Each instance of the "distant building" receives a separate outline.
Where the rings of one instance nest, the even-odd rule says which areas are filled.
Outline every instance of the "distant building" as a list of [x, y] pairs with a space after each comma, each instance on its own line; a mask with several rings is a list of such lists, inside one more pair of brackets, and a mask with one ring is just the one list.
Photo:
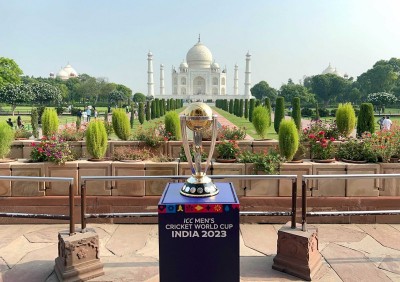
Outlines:
[[55, 77], [59, 78], [63, 80], [67, 80], [70, 78], [74, 77], [78, 77], [78, 74], [74, 68], [69, 64], [68, 63], [65, 67], [61, 68], [61, 70], [55, 75], [54, 73], [50, 73], [50, 78], [55, 78]]
[[181, 62], [178, 69], [172, 68], [172, 90], [167, 94], [165, 93], [164, 80], [164, 65], [160, 65], [160, 90], [159, 95], [155, 95], [154, 87], [153, 70], [152, 59], [153, 61], [153, 55], [150, 51], [147, 56], [148, 64], [148, 96], [160, 98], [176, 98], [198, 100], [214, 100], [224, 98], [243, 98], [247, 99], [252, 98], [250, 91], [251, 85], [251, 76], [250, 65], [251, 55], [247, 52], [246, 59], [246, 64], [244, 89], [244, 93], [239, 94], [238, 83], [238, 66], [235, 64], [233, 76], [234, 86], [232, 91], [227, 91], [227, 72], [226, 68], [221, 69], [218, 63], [214, 60], [211, 52], [200, 40], [200, 35], [198, 41], [187, 53], [186, 59]]
[[346, 72], [343, 76], [337, 69], [337, 68], [332, 67], [330, 63], [329, 63], [328, 67], [324, 70], [323, 70], [322, 74], [334, 74], [340, 77], [342, 77], [347, 79], [348, 77], [347, 73]]

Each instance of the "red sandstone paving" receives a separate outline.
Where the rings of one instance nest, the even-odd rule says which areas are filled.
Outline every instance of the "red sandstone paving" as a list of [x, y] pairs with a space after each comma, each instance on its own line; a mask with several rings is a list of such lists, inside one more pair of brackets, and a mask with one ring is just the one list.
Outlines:
[[262, 253], [266, 255], [273, 255], [277, 253], [277, 233], [273, 225], [257, 224], [240, 224], [240, 230], [246, 246], [257, 251]]
[[325, 224], [327, 225], [320, 224], [318, 227], [318, 237], [320, 243], [333, 242], [358, 242], [368, 236], [359, 229], [353, 225], [347, 225]]
[[325, 259], [342, 280], [347, 282], [372, 281], [378, 281], [380, 282], [391, 281], [386, 275], [383, 271], [375, 267], [374, 263], [369, 260], [361, 253], [357, 251], [338, 245], [334, 243], [331, 243], [324, 248], [321, 253]]
[[383, 261], [379, 266], [380, 269], [383, 269], [389, 271], [393, 273], [400, 274], [400, 261], [398, 257], [390, 256], [386, 256]]
[[369, 225], [358, 225], [358, 226], [377, 241], [384, 246], [390, 248], [398, 250], [400, 250], [400, 231], [392, 226], [391, 225], [381, 224], [374, 224]]
[[122, 256], [132, 254], [141, 249], [145, 246], [148, 236], [152, 229], [152, 225], [119, 225], [113, 235], [107, 243], [106, 248], [117, 256]]

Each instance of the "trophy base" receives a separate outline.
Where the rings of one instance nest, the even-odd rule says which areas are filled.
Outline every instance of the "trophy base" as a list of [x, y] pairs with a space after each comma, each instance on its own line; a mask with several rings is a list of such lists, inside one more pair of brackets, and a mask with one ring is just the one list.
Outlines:
[[211, 180], [211, 179], [205, 176], [201, 177], [201, 181], [192, 175], [185, 183], [181, 189], [180, 194], [181, 194], [188, 197], [210, 197], [218, 194], [219, 192], [218, 188], [215, 185]]

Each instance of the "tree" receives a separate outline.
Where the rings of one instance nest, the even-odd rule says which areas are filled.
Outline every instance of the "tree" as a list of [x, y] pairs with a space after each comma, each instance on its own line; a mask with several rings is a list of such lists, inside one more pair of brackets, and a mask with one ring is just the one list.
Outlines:
[[269, 113], [270, 119], [270, 124], [267, 126], [270, 127], [272, 123], [272, 117], [271, 119], [272, 111], [271, 102], [269, 98], [267, 96], [264, 101], [264, 105], [267, 109]]
[[285, 98], [285, 100], [290, 101], [291, 101], [296, 97], [300, 98], [303, 101], [307, 103], [313, 103], [315, 99], [315, 95], [309, 92], [309, 90], [305, 87], [299, 84], [293, 84], [295, 83], [289, 81], [287, 84], [282, 85], [279, 91], [279, 95]]
[[278, 132], [279, 134], [279, 127], [282, 120], [284, 119], [285, 115], [284, 108], [285, 110], [284, 103], [284, 98], [282, 97], [277, 97], [276, 99], [276, 103], [274, 119], [274, 128], [277, 134]]
[[348, 137], [352, 132], [355, 127], [356, 120], [355, 113], [353, 106], [349, 103], [344, 103], [346, 104], [339, 104], [338, 108], [336, 112], [336, 122], [338, 130], [343, 136]]
[[141, 125], [142, 124], [143, 124], [145, 119], [144, 104], [144, 102], [139, 102], [138, 115], [138, 119]]
[[33, 100], [33, 96], [31, 91], [31, 87], [29, 85], [19, 84], [7, 84], [7, 85], [1, 88], [0, 89], [0, 101], [7, 104], [11, 105], [12, 111], [12, 115], [14, 115], [14, 113], [16, 106], [22, 104], [26, 104], [32, 101]]
[[60, 104], [62, 100], [62, 97], [60, 89], [47, 83], [42, 83], [38, 82], [40, 83], [33, 83], [31, 86], [31, 90], [34, 98], [34, 102], [40, 105], [47, 105], [51, 103]]
[[231, 99], [230, 98], [229, 105], [228, 109], [230, 114], [234, 114], [234, 101], [235, 100]]
[[147, 121], [151, 120], [151, 106], [152, 102], [149, 100], [146, 101], [146, 106], [145, 111], [146, 121]]
[[373, 68], [360, 75], [357, 79], [357, 81], [360, 86], [361, 91], [366, 94], [368, 93], [381, 92], [390, 92], [393, 88], [399, 76], [398, 68], [400, 68], [400, 65], [396, 65], [396, 59], [392, 58], [390, 62], [382, 60], [377, 62], [373, 67]]
[[247, 119], [248, 119], [249, 113], [249, 100], [247, 99], [245, 99], [244, 113], [244, 117]]
[[375, 133], [375, 120], [373, 106], [371, 103], [362, 103], [360, 107], [360, 111], [358, 116], [357, 127], [357, 136], [360, 136], [365, 132]]
[[397, 102], [397, 98], [392, 94], [383, 92], [380, 92], [376, 93], [372, 93], [367, 96], [367, 102], [369, 102], [380, 109], [382, 108], [382, 113], [385, 106], [385, 105], [389, 105], [394, 103]]
[[268, 111], [265, 107], [261, 106], [259, 106], [254, 109], [252, 122], [257, 133], [261, 138], [261, 139], [265, 139], [270, 122], [269, 120], [270, 118]]
[[125, 98], [124, 100], [128, 101], [127, 102], [128, 105], [132, 97], [132, 90], [129, 88], [123, 85], [119, 84], [116, 85], [116, 90], [117, 90], [123, 93], [123, 95]]
[[294, 97], [292, 101], [292, 117], [298, 130], [302, 129], [301, 128], [301, 115], [300, 98], [298, 97]]
[[9, 84], [21, 84], [21, 80], [20, 76], [24, 73], [22, 71], [17, 64], [13, 59], [6, 58], [4, 57], [0, 57], [0, 88], [1, 88]]
[[253, 114], [255, 107], [255, 99], [250, 99], [249, 106], [249, 121], [252, 122], [253, 118]]
[[133, 101], [138, 103], [141, 102], [146, 102], [146, 96], [143, 94], [138, 92], [134, 94], [133, 97]]
[[283, 120], [280, 124], [279, 131], [279, 150], [282, 155], [289, 161], [291, 161], [296, 153], [298, 149], [299, 145], [299, 136], [298, 129], [294, 121], [292, 120]]
[[272, 101], [272, 99], [275, 100], [277, 95], [277, 91], [273, 88], [270, 87], [266, 81], [261, 81], [253, 86], [250, 90], [252, 95], [253, 96], [257, 99], [261, 100], [266, 97], [269, 97]]
[[119, 102], [124, 100], [124, 96], [122, 92], [117, 90], [115, 90], [110, 93], [109, 92], [108, 100], [108, 104], [111, 105], [115, 105]]

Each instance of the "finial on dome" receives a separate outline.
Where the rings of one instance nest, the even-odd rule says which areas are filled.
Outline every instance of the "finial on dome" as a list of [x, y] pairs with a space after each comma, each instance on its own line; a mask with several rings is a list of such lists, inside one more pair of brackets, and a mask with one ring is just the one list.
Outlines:
[[200, 34], [199, 32], [198, 43], [200, 43]]

